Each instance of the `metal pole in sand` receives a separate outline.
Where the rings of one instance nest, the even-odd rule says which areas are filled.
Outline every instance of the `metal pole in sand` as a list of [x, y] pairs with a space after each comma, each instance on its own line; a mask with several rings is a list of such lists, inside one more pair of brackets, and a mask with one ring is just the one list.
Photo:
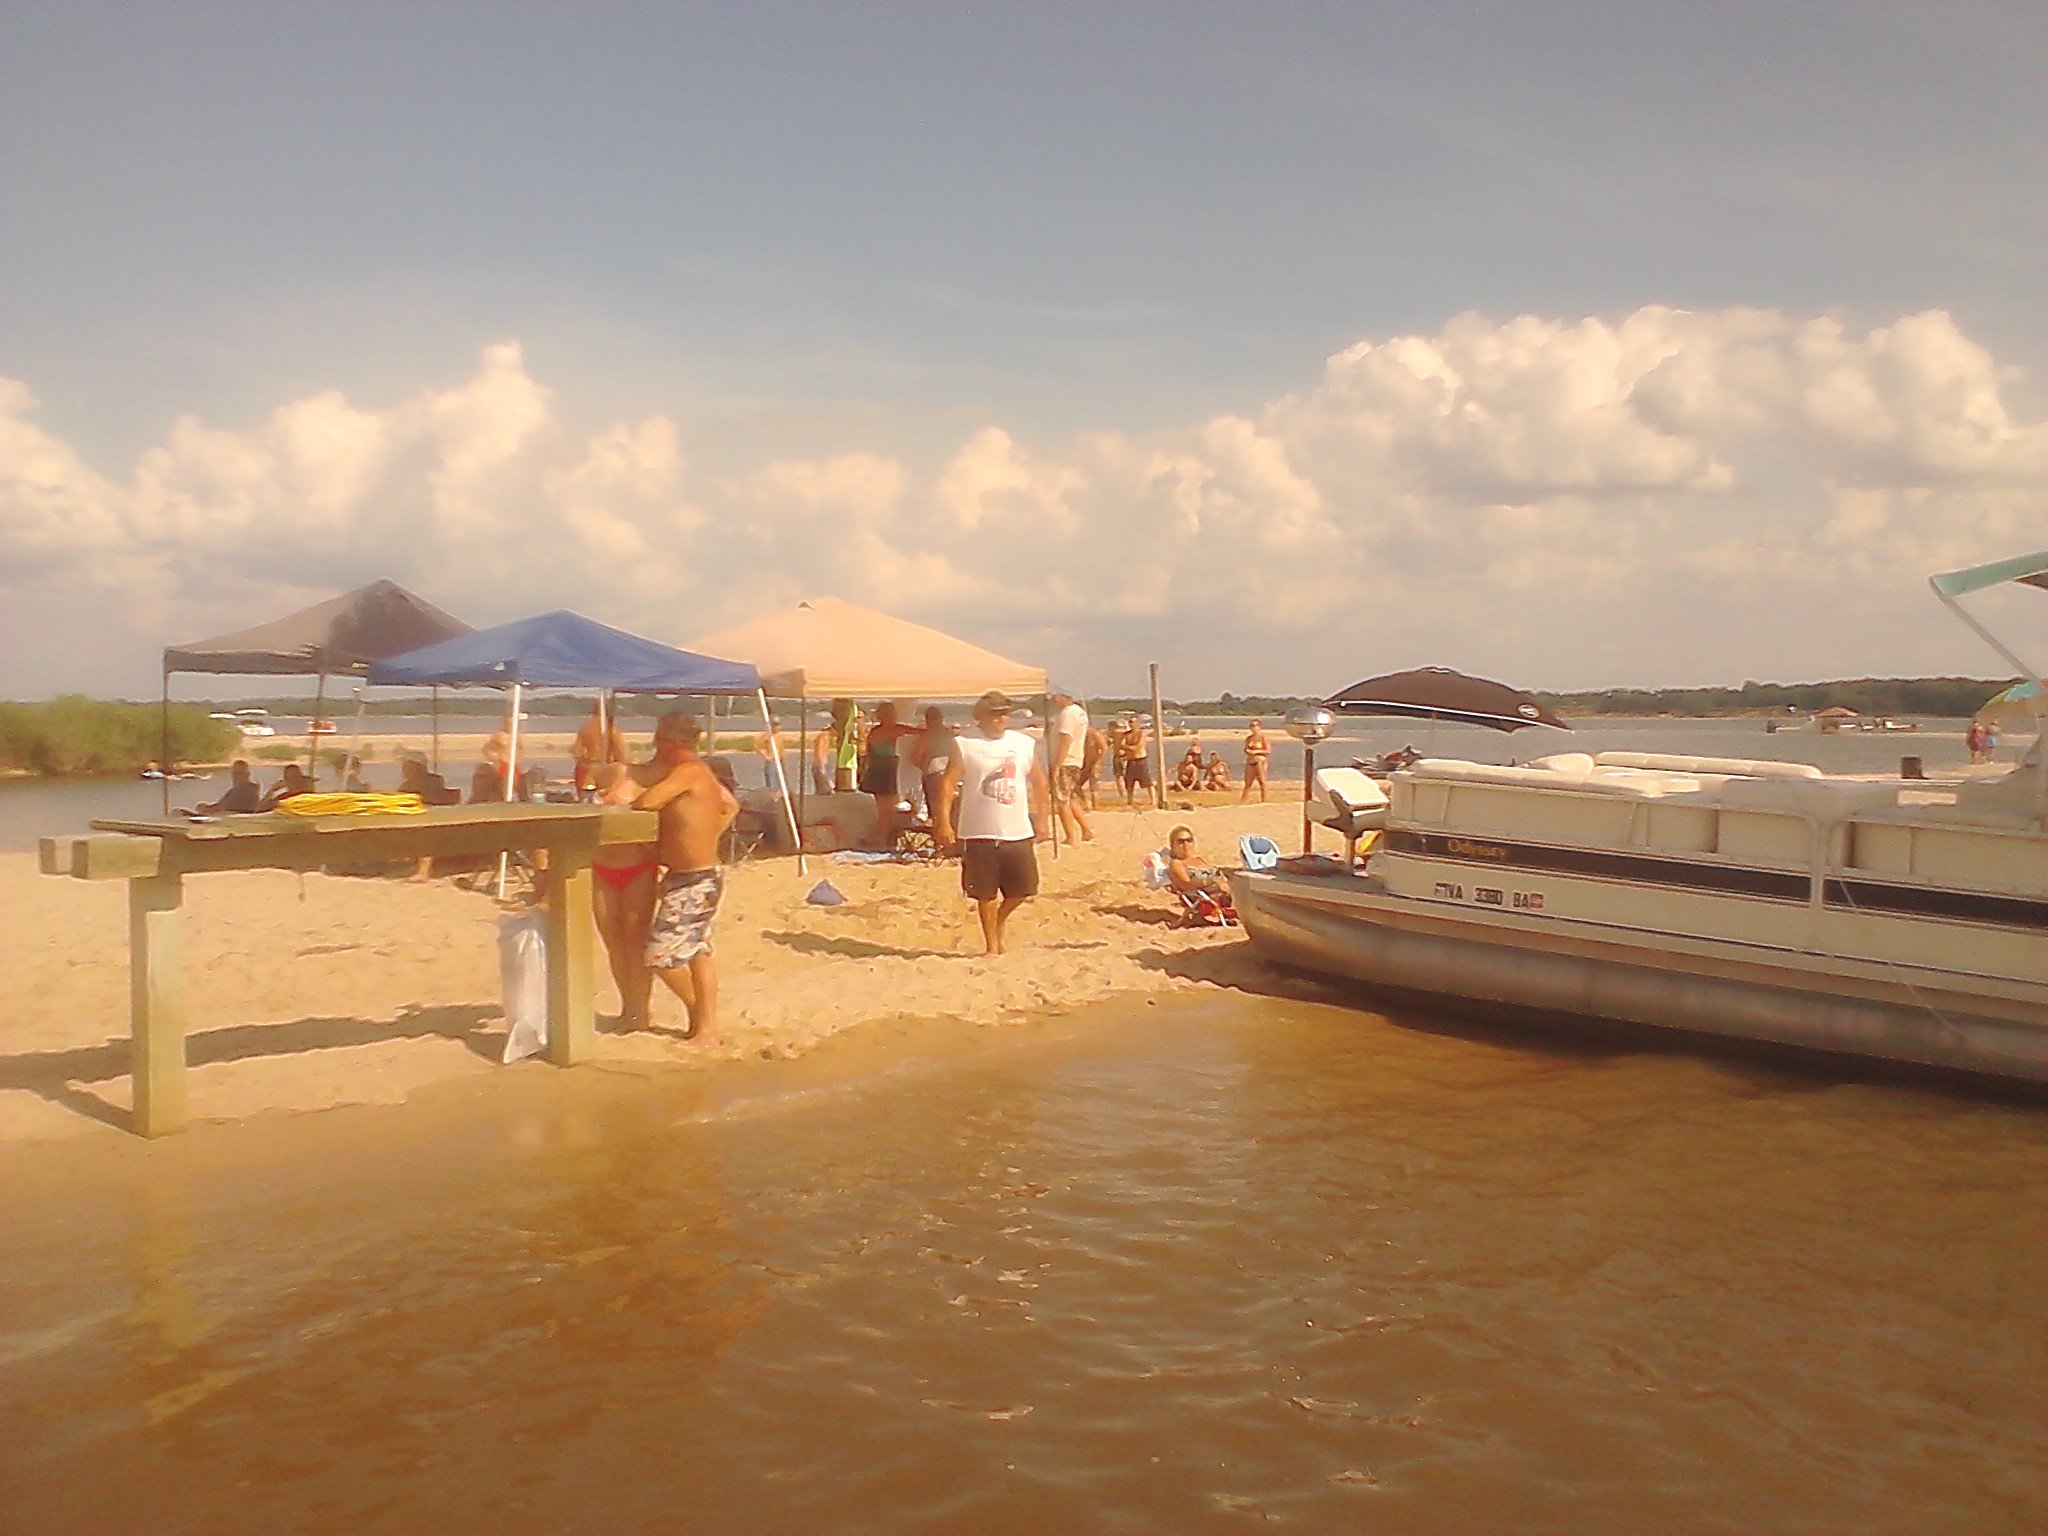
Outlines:
[[[807, 875], [807, 866], [798, 819], [791, 800], [777, 727], [763, 690], [757, 690], [757, 701], [762, 712], [769, 743], [771, 764], [795, 850], [800, 875]], [[800, 777], [803, 770], [800, 763]]]
[[323, 718], [326, 675], [324, 669], [319, 673], [312, 719], [308, 723], [308, 752], [307, 769], [309, 778], [317, 788], [318, 776], [317, 755], [320, 737], [312, 728]]
[[1153, 735], [1154, 776], [1153, 793], [1155, 809], [1165, 809], [1165, 756], [1162, 701], [1159, 664], [1153, 662], [1149, 666]]
[[[515, 681], [512, 686], [508, 750], [509, 759], [503, 778], [502, 801], [509, 803], [514, 797], [514, 782], [518, 775], [519, 767], [520, 723], [522, 696], [522, 685]], [[503, 901], [507, 883], [509, 854], [500, 853], [495, 899]]]

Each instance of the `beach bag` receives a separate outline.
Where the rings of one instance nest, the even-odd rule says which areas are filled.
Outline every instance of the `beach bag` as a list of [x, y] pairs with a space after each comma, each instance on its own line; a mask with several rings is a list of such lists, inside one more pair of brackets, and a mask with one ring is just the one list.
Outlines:
[[498, 942], [503, 1007], [509, 1027], [501, 1061], [507, 1064], [544, 1051], [546, 1040], [547, 993], [546, 954], [542, 912], [525, 912], [500, 920]]

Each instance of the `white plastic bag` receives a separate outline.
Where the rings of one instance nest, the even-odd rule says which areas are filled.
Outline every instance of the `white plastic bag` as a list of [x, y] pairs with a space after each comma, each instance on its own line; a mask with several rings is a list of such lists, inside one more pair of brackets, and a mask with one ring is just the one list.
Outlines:
[[502, 993], [508, 1030], [501, 1062], [508, 1064], [544, 1050], [546, 1041], [547, 987], [543, 913], [527, 912], [500, 919], [498, 942]]

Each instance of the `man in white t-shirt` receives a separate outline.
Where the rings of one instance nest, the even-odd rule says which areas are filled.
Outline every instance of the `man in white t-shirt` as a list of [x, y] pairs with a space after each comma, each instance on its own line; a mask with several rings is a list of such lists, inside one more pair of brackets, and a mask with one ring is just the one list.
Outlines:
[[1045, 779], [1032, 737], [1008, 727], [1014, 704], [1003, 694], [994, 691], [984, 694], [973, 707], [974, 727], [955, 733], [952, 752], [934, 811], [941, 846], [959, 843], [962, 854], [962, 889], [975, 903], [987, 954], [1004, 953], [1004, 929], [1011, 913], [1038, 890], [1035, 817], [1045, 801]]
[[1068, 688], [1054, 687], [1047, 696], [1053, 707], [1048, 752], [1052, 770], [1052, 801], [1069, 842], [1092, 840], [1092, 832], [1078, 794], [1090, 722], [1086, 713]]

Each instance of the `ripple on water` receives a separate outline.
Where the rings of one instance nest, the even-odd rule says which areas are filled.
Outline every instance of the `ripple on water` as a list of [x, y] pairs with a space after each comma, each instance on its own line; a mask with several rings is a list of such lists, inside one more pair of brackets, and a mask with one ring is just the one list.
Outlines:
[[679, 1122], [658, 1084], [634, 1088], [575, 1136], [496, 1140], [408, 1170], [232, 1171], [200, 1194], [130, 1204], [125, 1224], [75, 1253], [44, 1247], [0, 1282], [0, 1303], [32, 1301], [12, 1358], [33, 1433], [0, 1447], [15, 1487], [65, 1489], [82, 1530], [149, 1516], [158, 1530], [417, 1530], [439, 1518], [514, 1532], [591, 1522], [618, 1529], [1238, 1530], [1250, 1522], [1344, 1529], [1367, 1509], [1390, 1529], [1991, 1530], [2022, 1528], [2044, 1500], [2043, 1287], [2033, 1191], [2048, 1171], [2040, 1110], [1809, 1070], [1429, 1027], [1325, 1006], [1209, 1000], [996, 1059]]

